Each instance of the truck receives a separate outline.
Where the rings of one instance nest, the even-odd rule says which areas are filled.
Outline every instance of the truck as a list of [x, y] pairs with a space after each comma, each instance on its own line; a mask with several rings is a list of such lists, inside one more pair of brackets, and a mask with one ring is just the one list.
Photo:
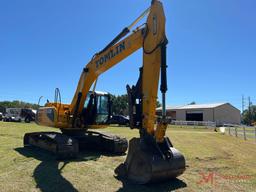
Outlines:
[[3, 121], [8, 122], [21, 122], [23, 121], [27, 123], [31, 123], [30, 122], [35, 120], [35, 118], [36, 110], [25, 108], [7, 108], [5, 113], [3, 117]]

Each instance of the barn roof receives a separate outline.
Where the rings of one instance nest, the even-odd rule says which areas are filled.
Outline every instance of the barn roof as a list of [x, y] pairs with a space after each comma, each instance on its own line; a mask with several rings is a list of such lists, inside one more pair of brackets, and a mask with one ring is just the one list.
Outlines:
[[[211, 104], [192, 104], [180, 106], [168, 106], [167, 105], [166, 110], [171, 110], [186, 109], [206, 109], [215, 108], [229, 103], [213, 103]], [[157, 108], [157, 110], [162, 110], [162, 107], [158, 107], [160, 108]]]
[[215, 108], [221, 106], [225, 104], [228, 104], [226, 103], [215, 103], [211, 104], [198, 104], [186, 105], [178, 109], [198, 109], [211, 108]]

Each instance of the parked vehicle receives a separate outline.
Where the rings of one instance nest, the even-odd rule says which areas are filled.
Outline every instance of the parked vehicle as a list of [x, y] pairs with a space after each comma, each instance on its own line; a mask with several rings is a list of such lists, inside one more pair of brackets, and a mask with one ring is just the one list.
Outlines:
[[[175, 119], [170, 118], [172, 117], [166, 117], [166, 122], [169, 124], [173, 123], [171, 122], [177, 120]], [[160, 123], [162, 119], [162, 117], [161, 116], [157, 116], [156, 118], [156, 122], [154, 123]]]
[[36, 111], [31, 109], [15, 108], [8, 108], [7, 107], [6, 112], [3, 118], [3, 121], [8, 122], [19, 122], [23, 121], [27, 123], [31, 123], [30, 122], [35, 120], [35, 117]]
[[2, 121], [3, 117], [3, 115], [0, 111], [0, 121]]
[[126, 117], [122, 115], [115, 115], [111, 116], [108, 122], [108, 124], [114, 124], [123, 125], [127, 125], [128, 127], [129, 123], [129, 118]]

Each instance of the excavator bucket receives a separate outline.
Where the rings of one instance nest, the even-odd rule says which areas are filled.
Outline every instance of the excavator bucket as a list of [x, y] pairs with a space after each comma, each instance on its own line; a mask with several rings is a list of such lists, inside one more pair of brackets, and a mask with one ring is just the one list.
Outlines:
[[[145, 145], [141, 139], [137, 138], [133, 138], [129, 143], [129, 149], [126, 161], [118, 167], [116, 168], [115, 173], [120, 177], [125, 177], [129, 180], [135, 183], [140, 184], [144, 184], [158, 182], [173, 179], [177, 177], [182, 174], [185, 170], [185, 158], [177, 149], [173, 148], [168, 138], [165, 138], [164, 144], [160, 148], [156, 147], [153, 147], [149, 145]], [[161, 154], [160, 150], [164, 148], [165, 152], [168, 146], [168, 154]]]

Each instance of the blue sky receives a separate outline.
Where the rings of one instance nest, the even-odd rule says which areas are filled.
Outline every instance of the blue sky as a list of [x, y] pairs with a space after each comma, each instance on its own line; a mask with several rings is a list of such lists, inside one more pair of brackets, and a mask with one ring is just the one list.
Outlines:
[[[64, 101], [68, 103], [72, 98], [82, 69], [96, 52], [102, 48], [126, 26], [130, 24], [136, 17], [150, 5], [150, 0], [130, 1], [111, 0], [107, 1], [99, 0], [90, 1], [80, 0], [73, 1], [67, 0], [0, 0], [0, 61], [1, 71], [0, 80], [1, 84], [0, 95], [0, 100], [12, 100], [16, 99], [36, 103], [40, 96], [53, 100], [55, 87], [59, 87]], [[252, 96], [252, 101], [256, 104], [256, 91], [255, 87], [256, 77], [256, 0], [196, 0], [192, 1], [178, 0], [165, 0], [164, 4], [167, 21], [167, 36], [169, 40], [168, 49], [168, 83], [167, 104], [172, 105], [186, 104], [194, 100], [198, 103], [229, 102], [241, 109], [241, 95]], [[142, 63], [142, 52], [138, 51], [118, 65], [102, 75], [98, 80], [97, 90], [107, 91], [116, 94], [124, 94], [126, 90], [126, 83], [134, 84], [138, 77], [138, 69]]]

